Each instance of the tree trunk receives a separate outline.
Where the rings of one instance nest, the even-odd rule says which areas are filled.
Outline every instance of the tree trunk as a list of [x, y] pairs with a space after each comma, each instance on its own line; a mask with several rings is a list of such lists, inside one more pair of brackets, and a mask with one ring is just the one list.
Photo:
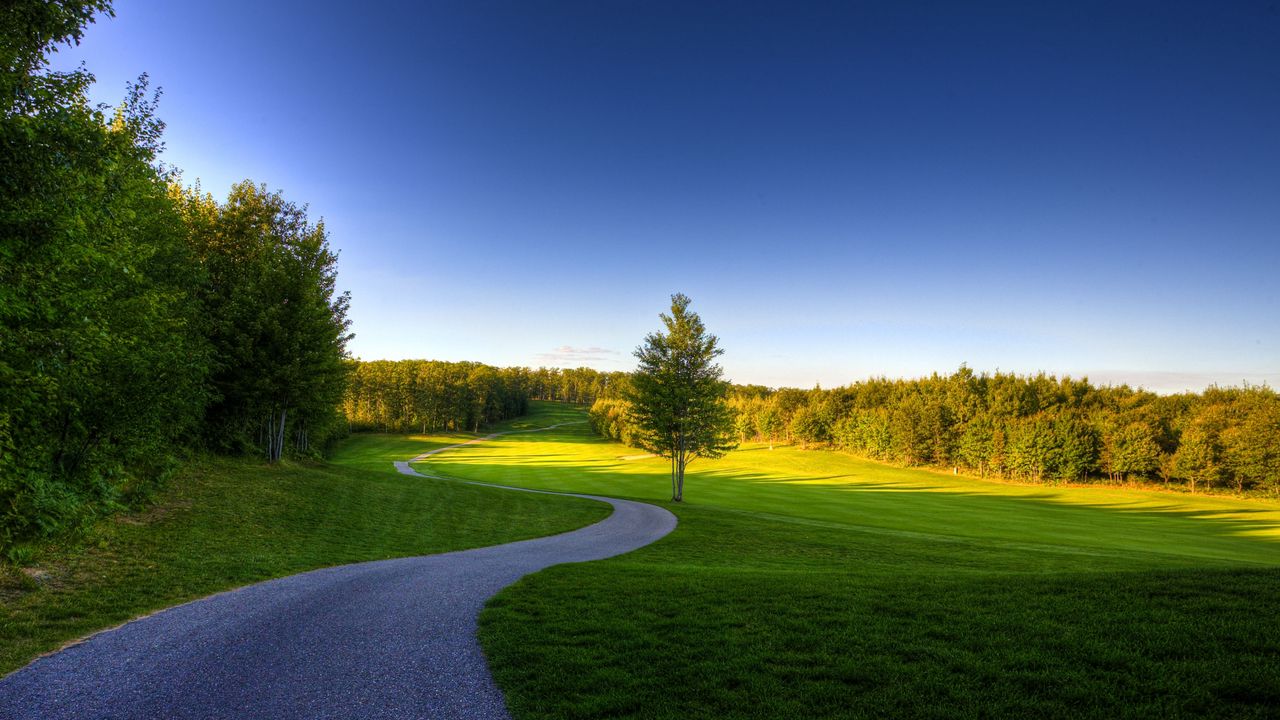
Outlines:
[[676, 487], [674, 500], [677, 502], [682, 502], [684, 473], [686, 464], [686, 458], [685, 439], [682, 432], [678, 439], [678, 449], [676, 461]]
[[273, 453], [272, 462], [279, 462], [282, 456], [283, 445], [287, 418], [287, 408], [281, 410], [278, 427], [276, 429], [273, 447]]
[[671, 478], [671, 483], [672, 501], [678, 501], [676, 486], [677, 475], [676, 468], [676, 447], [673, 445], [671, 453], [671, 468], [670, 472]]

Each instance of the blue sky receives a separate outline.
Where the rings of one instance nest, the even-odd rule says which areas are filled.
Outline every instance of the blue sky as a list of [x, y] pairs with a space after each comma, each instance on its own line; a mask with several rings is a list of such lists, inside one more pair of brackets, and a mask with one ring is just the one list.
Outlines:
[[516, 365], [577, 365], [630, 370], [633, 350], [677, 291], [686, 293], [723, 346], [725, 373], [736, 382], [830, 387], [872, 375], [915, 376], [959, 367], [1081, 375], [1164, 390], [1280, 380], [1280, 7], [1273, 3], [703, 3], [673, 2], [183, 3], [118, 0], [115, 19], [99, 19], [80, 47], [59, 52], [58, 67], [83, 61], [98, 78], [94, 99], [113, 104], [141, 71], [162, 87], [168, 161], [218, 196], [243, 177], [267, 183], [324, 218], [340, 254], [340, 283], [353, 294], [354, 354], [366, 359], [422, 357]]

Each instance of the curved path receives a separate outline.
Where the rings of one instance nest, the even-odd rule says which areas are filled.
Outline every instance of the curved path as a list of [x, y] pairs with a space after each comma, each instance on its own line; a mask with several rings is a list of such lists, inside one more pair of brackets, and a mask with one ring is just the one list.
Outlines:
[[[492, 679], [476, 637], [478, 614], [488, 598], [525, 575], [555, 564], [608, 558], [647, 545], [675, 529], [676, 517], [655, 505], [588, 495], [572, 495], [608, 502], [615, 509], [608, 518], [588, 527], [558, 535], [466, 551], [332, 567], [248, 586], [176, 607], [136, 620], [36, 661], [0, 681], [0, 717], [13, 720], [73, 718], [508, 718], [504, 699]], [[405, 462], [397, 462], [400, 472], [420, 476]], [[428, 452], [415, 460], [460, 446], [456, 445]], [[497, 433], [463, 445], [507, 434]]]

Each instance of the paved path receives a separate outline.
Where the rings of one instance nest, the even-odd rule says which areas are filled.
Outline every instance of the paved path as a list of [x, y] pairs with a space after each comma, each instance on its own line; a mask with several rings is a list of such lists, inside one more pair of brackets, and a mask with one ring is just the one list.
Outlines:
[[[508, 718], [504, 700], [494, 683], [476, 639], [477, 616], [487, 599], [522, 576], [555, 564], [608, 558], [647, 545], [675, 529], [676, 517], [656, 505], [577, 494], [612, 504], [614, 512], [602, 522], [560, 535], [459, 552], [334, 567], [268, 581], [182, 605], [99, 634], [82, 643], [36, 661], [0, 681], [0, 717], [7, 720], [75, 718]], [[419, 475], [405, 462], [395, 464], [402, 473]], [[422, 457], [459, 447], [452, 446], [425, 453]]]

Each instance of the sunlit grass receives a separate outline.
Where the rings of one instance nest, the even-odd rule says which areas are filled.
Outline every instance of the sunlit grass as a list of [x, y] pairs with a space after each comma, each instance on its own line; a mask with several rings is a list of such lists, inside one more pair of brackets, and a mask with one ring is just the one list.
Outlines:
[[663, 503], [680, 517], [678, 529], [656, 544], [608, 561], [550, 568], [502, 592], [482, 615], [481, 641], [517, 718], [1111, 717], [1270, 717], [1280, 700], [1280, 541], [1277, 503], [1137, 490], [1014, 485], [878, 465], [833, 453], [750, 446], [716, 462], [698, 461], [687, 481], [685, 504], [668, 503], [667, 462], [593, 437], [583, 426], [508, 437], [434, 456], [421, 465], [426, 472], [515, 485], [631, 497]]
[[[756, 445], [746, 447], [718, 460], [699, 460], [690, 466], [685, 504], [755, 513], [862, 528], [907, 531], [949, 537], [1054, 545], [1216, 560], [1244, 564], [1280, 564], [1280, 502], [1101, 487], [1053, 487], [993, 482], [878, 464], [838, 453]], [[669, 498], [668, 463], [660, 458], [634, 458], [642, 452], [594, 437], [584, 424], [542, 433], [511, 435], [428, 458], [423, 464], [433, 474], [548, 489], [662, 500]]]

